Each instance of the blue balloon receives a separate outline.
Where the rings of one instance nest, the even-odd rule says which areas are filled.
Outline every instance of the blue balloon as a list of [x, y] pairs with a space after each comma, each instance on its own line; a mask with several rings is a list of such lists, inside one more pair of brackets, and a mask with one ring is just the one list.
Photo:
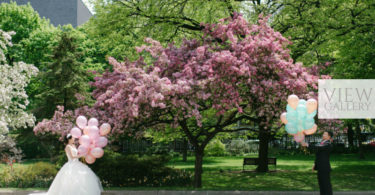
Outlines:
[[305, 129], [310, 129], [314, 126], [315, 122], [316, 121], [312, 118], [307, 118], [304, 123], [304, 129], [307, 130]]
[[298, 130], [296, 126], [293, 122], [289, 122], [288, 120], [288, 122], [285, 126], [286, 131], [290, 134], [295, 134], [299, 131]]

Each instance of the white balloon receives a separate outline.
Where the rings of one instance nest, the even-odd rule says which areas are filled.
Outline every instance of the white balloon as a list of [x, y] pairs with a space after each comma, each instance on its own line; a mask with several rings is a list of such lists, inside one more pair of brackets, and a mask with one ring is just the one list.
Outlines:
[[100, 135], [104, 136], [105, 135], [106, 135], [110, 132], [111, 128], [111, 126], [107, 123], [103, 123], [100, 127]]
[[86, 117], [81, 115], [82, 116], [78, 116], [76, 120], [76, 123], [79, 128], [83, 129], [87, 124], [87, 118]]
[[75, 127], [71, 129], [70, 134], [75, 138], [80, 138], [82, 134], [81, 130], [79, 128]]
[[281, 114], [280, 118], [283, 124], [287, 124], [288, 122], [286, 118], [286, 114], [288, 113], [285, 112]]
[[298, 105], [299, 100], [298, 96], [297, 96], [293, 94], [289, 96], [288, 97], [287, 101], [289, 105], [289, 106], [295, 110], [296, 110], [296, 109]]
[[90, 118], [90, 120], [88, 122], [88, 126], [98, 126], [99, 124], [98, 120], [95, 118]]
[[100, 136], [99, 133], [99, 128], [96, 126], [89, 126], [88, 130], [88, 134], [91, 140], [95, 140], [96, 139]]

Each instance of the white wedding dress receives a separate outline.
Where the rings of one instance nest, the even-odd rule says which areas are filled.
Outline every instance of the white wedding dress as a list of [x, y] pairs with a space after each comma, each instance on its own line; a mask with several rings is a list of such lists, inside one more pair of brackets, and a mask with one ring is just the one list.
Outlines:
[[[91, 169], [85, 164], [81, 163], [77, 157], [78, 152], [76, 148], [68, 145], [69, 149], [65, 151], [68, 158], [68, 162], [63, 165], [63, 166], [57, 174], [49, 189], [47, 193], [35, 193], [29, 195], [43, 195], [41, 194], [48, 195], [100, 195], [103, 190], [99, 179]], [[70, 148], [71, 155], [69, 155], [69, 150]]]

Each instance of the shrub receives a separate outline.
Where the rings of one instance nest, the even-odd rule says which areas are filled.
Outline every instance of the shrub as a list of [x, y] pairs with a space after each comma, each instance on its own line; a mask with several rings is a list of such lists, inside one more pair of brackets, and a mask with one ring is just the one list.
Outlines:
[[48, 188], [52, 182], [57, 172], [57, 170], [54, 165], [45, 162], [41, 162], [28, 166], [17, 166], [13, 168], [13, 171], [9, 166], [0, 171], [0, 187], [24, 188], [39, 187], [44, 188]]
[[205, 149], [205, 154], [208, 156], [224, 156], [225, 152], [225, 146], [220, 140], [216, 139], [213, 140], [212, 139]]
[[238, 140], [231, 140], [231, 141], [227, 146], [226, 148], [230, 155], [243, 155], [245, 152], [246, 147], [245, 145], [245, 141], [240, 139], [236, 139]]
[[157, 154], [162, 155], [166, 155], [173, 151], [170, 149], [168, 145], [162, 144], [155, 144], [157, 145], [153, 145], [149, 147], [147, 147], [146, 152], [147, 155]]
[[34, 164], [30, 166], [29, 165], [27, 172], [30, 173], [31, 173], [37, 177], [42, 177], [44, 178], [53, 177], [57, 174], [57, 170], [55, 166], [54, 165], [47, 162], [39, 162]]
[[346, 149], [345, 144], [337, 143], [339, 144], [333, 144], [332, 151], [332, 153], [338, 153], [340, 154], [348, 152], [347, 151], [347, 147]]
[[303, 148], [298, 148], [284, 149], [276, 147], [270, 147], [269, 150], [269, 156], [284, 156], [282, 155], [291, 156], [303, 154], [305, 155], [310, 154], [314, 153], [310, 150], [310, 148], [305, 149]]
[[55, 160], [54, 162], [56, 166], [57, 169], [60, 169], [67, 161], [68, 163], [68, 159], [66, 155], [65, 151], [61, 151], [59, 155], [53, 160]]
[[259, 141], [257, 140], [248, 140], [244, 142], [245, 146], [245, 151], [243, 152], [248, 153], [258, 153], [259, 147]]
[[170, 160], [170, 156], [160, 155], [145, 156], [141, 157], [134, 155], [124, 155], [111, 151], [106, 150], [105, 155], [90, 166], [102, 181], [103, 186], [110, 187], [140, 186], [190, 186], [192, 183], [192, 177], [191, 173], [166, 167], [165, 164]]

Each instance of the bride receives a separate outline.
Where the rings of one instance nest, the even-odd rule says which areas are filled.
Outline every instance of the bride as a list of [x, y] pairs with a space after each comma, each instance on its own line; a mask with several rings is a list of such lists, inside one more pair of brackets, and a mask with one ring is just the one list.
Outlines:
[[[72, 135], [68, 134], [65, 139], [65, 143], [67, 144], [65, 148], [65, 152], [68, 158], [68, 162], [63, 165], [63, 166], [57, 174], [47, 193], [42, 193], [42, 194], [53, 195], [100, 195], [103, 190], [99, 179], [91, 169], [86, 165], [80, 162], [79, 159], [82, 156], [78, 154], [78, 151], [74, 144], [74, 139]], [[35, 194], [29, 194], [32, 195], [37, 195]], [[41, 195], [39, 192], [38, 195]]]

